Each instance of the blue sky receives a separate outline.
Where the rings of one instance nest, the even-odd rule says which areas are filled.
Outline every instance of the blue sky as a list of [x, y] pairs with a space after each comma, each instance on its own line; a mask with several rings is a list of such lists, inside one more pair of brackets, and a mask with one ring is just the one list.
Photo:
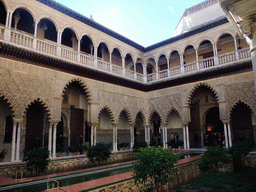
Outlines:
[[89, 18], [91, 15], [95, 21], [141, 45], [146, 47], [172, 37], [175, 29], [185, 10], [199, 3], [203, 2], [203, 0], [134, 0], [65, 0], [54, 0]]

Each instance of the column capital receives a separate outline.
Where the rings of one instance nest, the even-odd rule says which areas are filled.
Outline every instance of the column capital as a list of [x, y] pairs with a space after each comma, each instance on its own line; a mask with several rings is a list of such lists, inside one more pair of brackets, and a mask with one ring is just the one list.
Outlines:
[[23, 121], [23, 118], [14, 117], [13, 120], [14, 122], [18, 123]]

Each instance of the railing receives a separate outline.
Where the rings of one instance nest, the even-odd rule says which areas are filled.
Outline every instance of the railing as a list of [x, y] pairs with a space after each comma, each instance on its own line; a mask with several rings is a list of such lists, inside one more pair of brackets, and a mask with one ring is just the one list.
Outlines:
[[112, 72], [116, 74], [123, 75], [123, 68], [119, 66], [115, 65], [112, 64]]
[[199, 69], [202, 69], [212, 67], [214, 66], [214, 57], [210, 57], [212, 58], [208, 58], [198, 61]]
[[3, 40], [4, 40], [4, 36], [5, 28], [4, 26], [0, 26], [0, 39]]
[[235, 52], [231, 52], [229, 53], [223, 54], [219, 56], [218, 57], [218, 64], [220, 65], [236, 61], [236, 57]]
[[94, 58], [85, 54], [82, 54], [81, 52], [80, 59], [80, 63], [84, 64], [85, 65], [92, 66], [93, 68], [94, 64]]
[[174, 76], [179, 75], [181, 74], [181, 70], [180, 66], [175, 66], [177, 67], [173, 67], [169, 69], [170, 73], [170, 76]]
[[244, 49], [242, 49], [238, 50], [238, 52], [239, 60], [246, 59], [250, 57], [250, 49], [248, 48]]
[[147, 82], [153, 81], [157, 79], [156, 77], [156, 73], [151, 73], [153, 74], [148, 74], [147, 77]]
[[73, 61], [77, 62], [78, 60], [78, 52], [76, 52], [72, 50], [69, 50], [71, 49], [64, 47], [66, 48], [62, 47], [61, 52], [61, 57], [67, 59], [71, 61]]
[[57, 56], [57, 44], [53, 45], [55, 44], [51, 43], [41, 40], [37, 40], [37, 42], [36, 49], [41, 52], [44, 53], [52, 55]]
[[[7, 30], [4, 25], [0, 25], [0, 40], [10, 42], [26, 48], [33, 49], [41, 53], [56, 56], [62, 59], [66, 59], [73, 62], [74, 64], [95, 67], [98, 69], [108, 72], [124, 76], [129, 79], [134, 79], [141, 82], [144, 82], [144, 75], [140, 73], [136, 73], [133, 71], [126, 69], [124, 75], [124, 69], [121, 67], [102, 60], [103, 59], [98, 58], [96, 62], [94, 56], [83, 53], [79, 53], [71, 48], [63, 45], [57, 45], [57, 43], [47, 40], [41, 40], [36, 38], [31, 34], [22, 31], [18, 31], [13, 29]], [[249, 47], [244, 49], [240, 49], [236, 51], [227, 53], [220, 55], [215, 59], [214, 57], [209, 58], [195, 62], [189, 63], [184, 65], [184, 72], [182, 71], [182, 67], [178, 66], [170, 68], [168, 74], [168, 70], [159, 71], [158, 73], [154, 73], [146, 75], [147, 82], [154, 81], [160, 79], [171, 77], [184, 73], [188, 73], [219, 65], [227, 64], [241, 60], [250, 58]], [[5, 33], [8, 31], [7, 35]]]
[[160, 71], [159, 72], [159, 79], [160, 79], [168, 77], [168, 69]]
[[184, 65], [184, 69], [185, 73], [192, 72], [192, 71], [196, 71], [197, 69], [197, 67], [196, 62], [192, 62], [194, 63], [189, 63]]
[[131, 70], [127, 69], [125, 71], [125, 76], [129, 78], [134, 79], [134, 76], [135, 72]]
[[101, 69], [105, 71], [109, 71], [110, 73], [110, 63], [106, 62], [102, 60], [98, 59], [97, 61], [98, 69]]
[[144, 81], [144, 77], [143, 74], [137, 73], [136, 72], [137, 78], [137, 80], [143, 82]]
[[12, 43], [23, 46], [24, 47], [32, 49], [33, 47], [33, 42], [34, 40], [32, 36], [24, 33], [12, 30], [11, 32], [10, 41]]

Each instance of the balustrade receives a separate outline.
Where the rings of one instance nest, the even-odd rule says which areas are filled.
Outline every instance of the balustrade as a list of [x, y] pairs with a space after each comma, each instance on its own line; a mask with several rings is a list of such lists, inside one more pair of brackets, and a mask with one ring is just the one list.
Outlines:
[[160, 79], [168, 77], [168, 69], [160, 71], [159, 72], [159, 79]]
[[[31, 34], [16, 30], [12, 29], [11, 28], [10, 33], [7, 33], [4, 25], [0, 25], [0, 40], [13, 43], [30, 49], [34, 49], [39, 52], [50, 55], [61, 57], [61, 59], [66, 59], [75, 62], [76, 65], [78, 61], [85, 66], [95, 67], [94, 57], [85, 53], [79, 53], [71, 48], [61, 45], [61, 55], [57, 55], [57, 43], [46, 40], [41, 40], [37, 39]], [[219, 65], [227, 64], [241, 60], [247, 59], [251, 57], [248, 46], [248, 48], [241, 49], [236, 52], [231, 52], [223, 54], [218, 56], [217, 60], [214, 60], [214, 57], [209, 58], [190, 63], [184, 65], [184, 73], [189, 73], [194, 71], [201, 70]], [[125, 75], [126, 78], [132, 79], [136, 79], [137, 81], [144, 82], [144, 75], [140, 73], [135, 73], [134, 71], [126, 69], [124, 74], [123, 68], [120, 66], [114, 65], [99, 58], [97, 60], [97, 68], [107, 72], [111, 72], [115, 74], [121, 75]], [[157, 74], [159, 79], [167, 78], [181, 74], [181, 66], [177, 66], [169, 69], [169, 75], [168, 73], [168, 69], [160, 71], [158, 73], [147, 74], [147, 82], [153, 81], [157, 80]]]
[[36, 49], [41, 52], [44, 53], [56, 56], [57, 54], [57, 44], [54, 45], [53, 43], [49, 43], [44, 40], [45, 41], [41, 40], [37, 40], [37, 42]]
[[11, 37], [10, 39], [11, 43], [12, 43], [28, 48], [32, 49], [33, 47], [33, 42], [34, 40], [32, 36], [30, 35], [25, 34], [24, 32], [20, 32], [12, 30], [11, 33]]
[[170, 73], [170, 76], [175, 76], [181, 74], [181, 70], [180, 66], [175, 66], [177, 67], [173, 67], [169, 69]]
[[0, 25], [0, 39], [3, 40], [4, 38], [5, 27]]
[[116, 74], [123, 75], [123, 68], [119, 66], [116, 65], [112, 65], [112, 72]]
[[199, 69], [202, 69], [212, 67], [214, 66], [214, 57], [210, 57], [212, 58], [208, 58], [198, 61]]
[[145, 81], [143, 80], [144, 78], [143, 79], [143, 74], [137, 73], [136, 72], [137, 78], [137, 80], [141, 82]]
[[220, 65], [236, 61], [236, 59], [235, 52], [231, 52], [229, 53], [223, 54], [219, 56], [218, 57], [219, 61], [219, 65]]
[[135, 72], [131, 70], [127, 69], [125, 71], [125, 76], [129, 78], [134, 79], [134, 76]]
[[93, 67], [94, 65], [94, 58], [91, 56], [85, 54], [81, 54], [80, 57], [80, 62], [85, 65]]
[[192, 62], [194, 63], [189, 63], [184, 65], [184, 69], [185, 73], [192, 72], [192, 71], [196, 71], [197, 69], [197, 67], [196, 62]]
[[76, 52], [72, 50], [69, 50], [71, 49], [64, 47], [66, 48], [62, 47], [61, 52], [61, 57], [69, 60], [77, 62], [78, 60], [78, 52]]
[[110, 73], [110, 63], [103, 61], [99, 59], [97, 60], [98, 68], [99, 69], [101, 69], [105, 71], [109, 71]]

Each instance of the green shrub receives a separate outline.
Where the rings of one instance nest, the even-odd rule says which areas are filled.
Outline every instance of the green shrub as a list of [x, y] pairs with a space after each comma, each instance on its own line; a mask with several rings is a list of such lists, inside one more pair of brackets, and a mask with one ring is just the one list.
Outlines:
[[[137, 158], [139, 160], [133, 164], [134, 174], [134, 180], [136, 185], [141, 184], [142, 184], [142, 186], [141, 190], [148, 191], [153, 189], [160, 190], [161, 190], [163, 185], [164, 185], [173, 179], [174, 178], [170, 176], [175, 172], [174, 167], [174, 163], [177, 163], [179, 157], [168, 149], [164, 149], [161, 147], [157, 148], [147, 147], [145, 148], [141, 148], [137, 154]], [[147, 182], [148, 178], [152, 180], [151, 184], [148, 184]]]
[[97, 143], [96, 145], [92, 146], [88, 149], [87, 156], [91, 162], [95, 162], [96, 161], [100, 163], [101, 162], [108, 160], [108, 157], [109, 159], [111, 153], [110, 150], [110, 145], [105, 143]]
[[232, 147], [228, 149], [228, 153], [232, 155], [233, 163], [233, 168], [235, 173], [241, 172], [243, 168], [242, 157], [247, 155], [251, 149], [252, 145], [253, 144], [243, 141], [236, 141], [238, 142], [234, 142]]
[[133, 150], [135, 151], [139, 151], [140, 148], [144, 148], [148, 146], [147, 142], [145, 141], [135, 141], [133, 146]]
[[67, 152], [75, 152], [75, 151], [74, 147], [70, 146], [69, 146], [67, 150], [69, 151]]
[[230, 159], [227, 154], [227, 150], [226, 149], [219, 146], [216, 146], [212, 147], [207, 147], [207, 150], [203, 155], [199, 162], [199, 167], [202, 172], [208, 172], [216, 174], [223, 166], [230, 162]]
[[47, 167], [49, 164], [49, 152], [47, 149], [40, 147], [34, 150], [24, 151], [24, 154], [23, 161], [27, 162], [26, 163], [26, 169], [32, 173], [34, 170], [36, 173], [36, 175], [43, 172], [47, 169]]

